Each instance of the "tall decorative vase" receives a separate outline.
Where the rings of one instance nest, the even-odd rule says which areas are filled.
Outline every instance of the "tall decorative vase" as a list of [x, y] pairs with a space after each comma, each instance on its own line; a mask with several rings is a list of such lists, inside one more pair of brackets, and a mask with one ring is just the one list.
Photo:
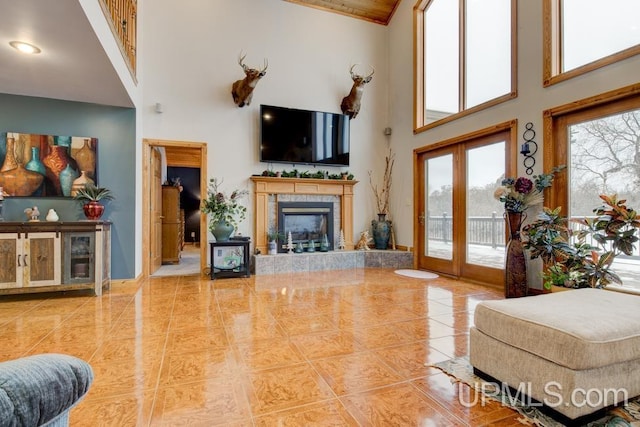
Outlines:
[[17, 168], [18, 164], [15, 157], [15, 142], [14, 138], [7, 138], [6, 147], [6, 152], [4, 161], [2, 167], [0, 168], [0, 172], [4, 172], [13, 169]]
[[84, 144], [82, 148], [75, 153], [75, 158], [79, 167], [81, 171], [85, 171], [90, 178], [95, 178], [95, 157], [96, 159], [95, 151], [90, 146], [90, 139], [84, 139]]
[[53, 188], [46, 189], [53, 192], [55, 194], [46, 194], [49, 196], [57, 196], [62, 195], [62, 190], [60, 184], [60, 179], [59, 175], [61, 171], [65, 169], [69, 163], [69, 159], [66, 147], [57, 145], [50, 146], [50, 153], [42, 160], [46, 168], [46, 175], [50, 184]]
[[223, 221], [220, 221], [215, 223], [210, 224], [210, 230], [217, 242], [224, 242], [228, 241], [230, 237], [234, 230], [234, 225], [230, 224]]
[[372, 220], [371, 224], [372, 228], [375, 249], [387, 249], [389, 243], [391, 227], [391, 221], [386, 220], [386, 214], [378, 214], [378, 220]]
[[70, 164], [66, 164], [68, 165], [61, 171], [59, 175], [60, 185], [63, 196], [70, 197], [73, 183], [79, 175], [71, 166]]
[[527, 296], [528, 292], [528, 288], [526, 274], [526, 262], [520, 235], [520, 228], [527, 215], [522, 212], [505, 211], [505, 215], [506, 223], [508, 227], [509, 235], [509, 239], [506, 246], [505, 267], [505, 298], [513, 298]]

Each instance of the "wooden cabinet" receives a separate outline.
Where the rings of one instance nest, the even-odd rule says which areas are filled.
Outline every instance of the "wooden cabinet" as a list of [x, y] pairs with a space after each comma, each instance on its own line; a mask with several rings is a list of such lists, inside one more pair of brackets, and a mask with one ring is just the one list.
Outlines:
[[19, 232], [0, 234], [0, 289], [7, 289], [59, 285], [61, 274], [61, 257], [60, 234], [55, 232]]
[[180, 213], [180, 195], [178, 187], [170, 186], [162, 186], [162, 263], [178, 263], [180, 259], [181, 245], [181, 233], [182, 227]]
[[103, 287], [110, 286], [110, 223], [99, 221], [84, 221], [71, 223], [57, 222], [0, 222], [0, 294], [29, 293], [62, 290], [93, 289], [97, 295], [101, 295]]

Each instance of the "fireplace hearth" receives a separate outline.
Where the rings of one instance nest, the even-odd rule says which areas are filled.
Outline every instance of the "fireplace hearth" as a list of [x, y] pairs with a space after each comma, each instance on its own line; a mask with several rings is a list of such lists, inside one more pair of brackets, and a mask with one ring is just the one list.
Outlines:
[[306, 251], [313, 242], [315, 250], [319, 250], [322, 239], [326, 236], [329, 244], [329, 250], [334, 250], [334, 220], [333, 203], [327, 202], [278, 202], [277, 206], [277, 211], [279, 228], [283, 233], [285, 237], [285, 241], [280, 244], [278, 250], [280, 252], [287, 252], [286, 246], [289, 233], [291, 233], [293, 244], [301, 243]]

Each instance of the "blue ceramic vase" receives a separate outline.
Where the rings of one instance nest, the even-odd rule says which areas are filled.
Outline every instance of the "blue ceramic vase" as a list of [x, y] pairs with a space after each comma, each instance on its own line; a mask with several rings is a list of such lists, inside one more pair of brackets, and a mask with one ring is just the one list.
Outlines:
[[386, 220], [386, 214], [378, 214], [378, 220], [372, 220], [371, 224], [372, 228], [374, 243], [376, 249], [387, 249], [389, 244], [391, 229], [391, 221]]
[[74, 180], [79, 177], [78, 172], [72, 168], [70, 164], [67, 165], [59, 174], [60, 185], [63, 196], [67, 197], [71, 197], [71, 191]]

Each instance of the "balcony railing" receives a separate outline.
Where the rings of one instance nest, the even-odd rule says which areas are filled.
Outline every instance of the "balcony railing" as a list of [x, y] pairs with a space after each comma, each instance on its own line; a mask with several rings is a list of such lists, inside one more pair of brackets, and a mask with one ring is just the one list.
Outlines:
[[121, 49], [134, 78], [136, 74], [136, 45], [137, 23], [137, 0], [100, 0], [101, 5], [106, 16], [110, 18], [111, 27], [115, 37], [119, 40]]
[[[505, 246], [505, 221], [502, 215], [494, 213], [491, 217], [485, 216], [469, 217], [467, 223], [467, 239], [469, 244], [485, 246], [489, 246], [493, 248]], [[444, 213], [442, 216], [429, 216], [428, 221], [428, 232], [427, 239], [435, 241], [451, 242], [453, 232], [452, 227], [452, 217]], [[630, 258], [636, 259], [640, 259], [640, 245], [635, 245], [634, 253]], [[579, 224], [569, 221], [570, 227], [575, 230], [582, 228]], [[596, 246], [598, 245], [591, 237], [586, 243]], [[623, 259], [629, 258], [623, 255], [619, 257]]]

